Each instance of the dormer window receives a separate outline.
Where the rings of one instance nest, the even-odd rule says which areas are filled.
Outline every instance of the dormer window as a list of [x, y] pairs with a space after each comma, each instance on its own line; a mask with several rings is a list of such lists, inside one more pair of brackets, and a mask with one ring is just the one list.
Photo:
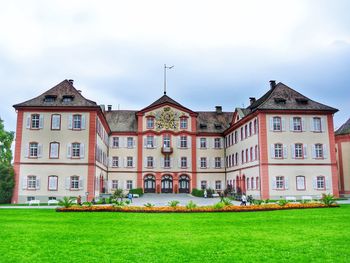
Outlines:
[[207, 129], [207, 124], [201, 123], [200, 124], [200, 128], [203, 129]]
[[302, 105], [308, 104], [308, 99], [304, 98], [297, 98], [295, 99], [298, 104], [304, 104]]
[[53, 95], [46, 95], [44, 99], [44, 102], [54, 102], [56, 100], [57, 96]]
[[62, 101], [63, 102], [65, 103], [72, 102], [74, 98], [74, 96], [70, 95], [64, 95]]
[[275, 103], [280, 104], [286, 104], [286, 99], [282, 98], [274, 98]]
[[217, 129], [222, 129], [222, 125], [220, 124], [214, 124], [216, 130]]

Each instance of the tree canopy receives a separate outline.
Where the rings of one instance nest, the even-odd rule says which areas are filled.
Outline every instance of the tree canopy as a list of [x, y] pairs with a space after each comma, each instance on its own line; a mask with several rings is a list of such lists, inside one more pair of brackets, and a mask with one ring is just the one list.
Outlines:
[[5, 130], [3, 122], [3, 121], [0, 117], [0, 163], [5, 164], [10, 164], [12, 160], [12, 154], [11, 147], [14, 137], [14, 132], [10, 132]]

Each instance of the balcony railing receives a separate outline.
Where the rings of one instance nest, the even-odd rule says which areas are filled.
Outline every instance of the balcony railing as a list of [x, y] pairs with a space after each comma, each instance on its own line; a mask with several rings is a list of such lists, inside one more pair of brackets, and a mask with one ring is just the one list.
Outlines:
[[172, 153], [173, 152], [173, 148], [171, 147], [164, 147], [163, 145], [162, 149], [162, 153], [167, 154]]

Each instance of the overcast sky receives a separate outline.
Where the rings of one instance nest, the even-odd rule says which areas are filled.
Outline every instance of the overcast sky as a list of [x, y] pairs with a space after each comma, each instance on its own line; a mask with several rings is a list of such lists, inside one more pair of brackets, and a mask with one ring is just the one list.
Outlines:
[[112, 104], [114, 108], [138, 110], [148, 105], [163, 95], [163, 63], [176, 66], [168, 72], [168, 95], [192, 110], [214, 110], [215, 105], [222, 105], [224, 111], [233, 111], [235, 107], [248, 106], [250, 96], [259, 97], [269, 89], [269, 80], [273, 79], [282, 82], [314, 100], [339, 109], [335, 116], [335, 126], [338, 127], [350, 117], [350, 92], [348, 88], [350, 83], [350, 1], [306, 1], [271, 1], [267, 0], [247, 1], [194, 1], [190, 0], [132, 1], [27, 1], [0, 1], [0, 76], [1, 80], [0, 117], [5, 120], [6, 129], [15, 131], [16, 115], [12, 105], [35, 97], [65, 79], [74, 79], [75, 88], [82, 90], [84, 96], [101, 104]]

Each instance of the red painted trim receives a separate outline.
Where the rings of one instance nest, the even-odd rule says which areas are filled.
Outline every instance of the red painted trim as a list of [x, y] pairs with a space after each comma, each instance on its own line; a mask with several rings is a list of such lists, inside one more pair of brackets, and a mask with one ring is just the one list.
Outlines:
[[[265, 165], [266, 164], [266, 165], [277, 166], [328, 166], [333, 165], [333, 163], [265, 163], [265, 162], [261, 164]], [[299, 160], [301, 159], [296, 159]]]
[[20, 107], [13, 107], [17, 110], [20, 111], [27, 111], [46, 112], [56, 112], [60, 111], [65, 112], [82, 112], [80, 111], [89, 112], [99, 110], [100, 108], [99, 106], [93, 107], [72, 107], [68, 106], [64, 107], [65, 106], [61, 107], [52, 106], [54, 107], [43, 106], [39, 107], [40, 106], [28, 106], [26, 107], [22, 106]]
[[[192, 181], [191, 179], [192, 186], [190, 190], [192, 191], [193, 188], [196, 188], [197, 180], [197, 153], [196, 140], [196, 136], [194, 135], [192, 135], [191, 140], [191, 148], [192, 174]], [[194, 133], [195, 135], [197, 126], [196, 125], [196, 117], [192, 116], [191, 119], [191, 128], [193, 133]]]
[[23, 111], [19, 110], [17, 113], [16, 137], [15, 142], [15, 149], [14, 164], [15, 184], [15, 185], [12, 198], [12, 203], [18, 203], [18, 199], [20, 183], [19, 181], [20, 175], [20, 167], [21, 155], [22, 137], [24, 117]]
[[161, 108], [165, 106], [170, 106], [179, 110], [186, 112], [190, 114], [190, 116], [196, 116], [199, 114], [191, 110], [182, 106], [182, 107], [175, 104], [170, 103], [166, 102], [161, 104], [160, 104], [150, 107], [143, 108], [143, 109], [136, 113], [138, 114], [142, 114], [148, 111], [155, 110], [153, 109]]
[[142, 133], [143, 129], [143, 115], [139, 114], [137, 115], [138, 127], [138, 138], [137, 157], [137, 171], [138, 169], [137, 176], [137, 188], [143, 188], [144, 187], [142, 177], [142, 172], [143, 154], [143, 137]]
[[333, 115], [331, 114], [330, 113], [327, 117], [328, 128], [329, 138], [329, 143], [330, 157], [332, 165], [331, 167], [332, 179], [333, 196], [334, 195], [337, 197], [339, 197], [339, 188], [338, 183], [337, 168], [336, 161], [335, 142], [334, 130], [333, 119]]
[[268, 199], [269, 197], [269, 184], [268, 163], [268, 156], [267, 135], [267, 131], [266, 124], [267, 126], [266, 118], [266, 114], [261, 112], [258, 116], [259, 124], [258, 122], [259, 132], [258, 131], [260, 149], [259, 156], [259, 160], [261, 160], [259, 172], [260, 172], [260, 180], [261, 198], [264, 199]]
[[89, 162], [88, 169], [87, 192], [89, 192], [88, 198], [88, 201], [91, 201], [94, 196], [94, 190], [95, 192], [94, 186], [96, 169], [95, 162], [95, 155], [96, 155], [95, 151], [96, 151], [95, 147], [97, 139], [96, 124], [96, 120], [97, 116], [96, 111], [91, 111], [89, 117], [89, 141], [88, 160], [88, 164]]
[[97, 110], [97, 115], [100, 121], [108, 134], [111, 133], [111, 130], [106, 119], [104, 113], [103, 115], [101, 108], [98, 112]]
[[343, 193], [345, 189], [344, 174], [343, 162], [342, 149], [342, 144], [341, 142], [337, 142], [338, 147], [337, 148], [338, 157], [339, 169], [340, 189], [338, 190]]
[[350, 134], [347, 134], [343, 135], [335, 135], [335, 141], [338, 142], [350, 142]]
[[138, 134], [138, 132], [111, 132], [110, 136], [137, 136]]

